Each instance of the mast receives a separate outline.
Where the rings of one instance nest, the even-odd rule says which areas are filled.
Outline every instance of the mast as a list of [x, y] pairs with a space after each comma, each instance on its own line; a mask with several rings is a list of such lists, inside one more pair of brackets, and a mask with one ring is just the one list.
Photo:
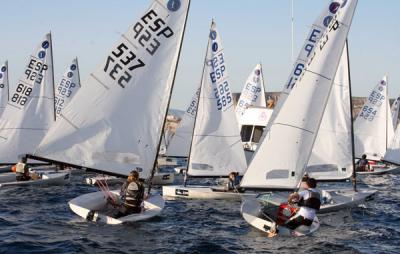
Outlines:
[[186, 13], [185, 22], [183, 27], [182, 36], [180, 43], [178, 55], [178, 59], [177, 59], [174, 72], [173, 79], [168, 99], [167, 106], [165, 111], [164, 118], [162, 125], [162, 130], [160, 134], [159, 141], [158, 143], [154, 161], [153, 166], [149, 180], [148, 193], [149, 195], [152, 187], [152, 181], [157, 165], [158, 155], [162, 140], [164, 129], [165, 124], [167, 119], [168, 111], [170, 104], [173, 90], [175, 81], [181, 53], [183, 42], [185, 34], [187, 21], [189, 13], [190, 7], [190, 0], [188, 2], [188, 8]]
[[[194, 133], [196, 125], [197, 119], [198, 111], [200, 104], [200, 99], [202, 88], [204, 77], [204, 73], [206, 65], [207, 57], [207, 52], [209, 47], [210, 41], [210, 39], [208, 39], [208, 40], [206, 51], [204, 59], [202, 74], [201, 73], [200, 87], [198, 91], [197, 102], [196, 110], [195, 115], [193, 126], [192, 135], [191, 139], [189, 152], [187, 162], [187, 169], [184, 176], [184, 181], [183, 185], [186, 187], [188, 172], [190, 164], [191, 153], [193, 144]], [[208, 38], [209, 38], [211, 31], [211, 28], [208, 34]], [[211, 27], [214, 23], [214, 20], [212, 19]]]
[[75, 58], [76, 63], [78, 78], [80, 88], [81, 86], [81, 84], [80, 73], [78, 61], [78, 57]]
[[9, 81], [9, 76], [8, 63], [8, 59], [5, 63], [7, 74], [7, 103], [9, 100], [9, 94], [10, 90], [9, 86], [10, 88]]
[[56, 113], [55, 106], [56, 108], [55, 101], [55, 84], [54, 69], [53, 50], [52, 37], [51, 32], [51, 30], [49, 34], [50, 42], [51, 58], [52, 71], [53, 87], [53, 109], [54, 121], [56, 121]]
[[291, 0], [291, 61], [293, 64], [294, 60], [294, 0]]
[[266, 107], [267, 105], [267, 101], [266, 92], [264, 78], [262, 64], [260, 61], [260, 67], [262, 82], [261, 86], [262, 85], [264, 92], [263, 90], [264, 96], [264, 100]]
[[350, 65], [349, 54], [349, 50], [348, 39], [346, 39], [346, 46], [347, 54], [348, 68], [349, 88], [349, 93], [350, 113], [350, 123], [351, 129], [350, 127], [351, 133], [351, 142], [352, 160], [352, 164], [353, 168], [352, 179], [353, 190], [357, 193], [356, 173], [355, 153], [354, 137], [354, 133], [353, 114], [353, 102], [352, 98], [351, 79]]
[[388, 112], [389, 114], [388, 109], [389, 109], [388, 104], [390, 105], [390, 102], [388, 94], [388, 87], [389, 81], [388, 83], [388, 78], [386, 75], [386, 98], [388, 101], [388, 103], [385, 103], [386, 111], [385, 120], [386, 118], [385, 131], [385, 143], [386, 145], [385, 154], [388, 148]]

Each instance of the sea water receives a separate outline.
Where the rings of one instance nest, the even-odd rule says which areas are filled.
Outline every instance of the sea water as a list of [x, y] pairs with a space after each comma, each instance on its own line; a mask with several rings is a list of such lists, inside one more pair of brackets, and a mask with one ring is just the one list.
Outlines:
[[[125, 225], [109, 225], [84, 221], [69, 210], [67, 202], [76, 196], [98, 190], [96, 187], [85, 185], [83, 175], [74, 175], [70, 184], [64, 186], [11, 188], [0, 190], [0, 253], [174, 253], [400, 253], [400, 176], [392, 175], [369, 177], [364, 181], [380, 192], [373, 201], [354, 209], [320, 216], [321, 228], [315, 235], [297, 238], [279, 237], [270, 239], [263, 233], [253, 228], [242, 219], [240, 212], [240, 202], [222, 201], [178, 200], [167, 201], [165, 208], [161, 215], [149, 221]], [[332, 186], [350, 186], [350, 183], [337, 183]], [[368, 187], [365, 183], [359, 187]]]

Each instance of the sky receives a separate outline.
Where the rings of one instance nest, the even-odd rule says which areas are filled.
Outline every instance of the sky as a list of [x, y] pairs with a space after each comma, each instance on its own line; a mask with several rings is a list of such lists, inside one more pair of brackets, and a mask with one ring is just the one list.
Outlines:
[[[292, 68], [291, 43], [291, 0], [192, 0], [184, 41], [170, 108], [185, 109], [200, 82], [205, 51], [211, 20], [215, 19], [223, 44], [227, 70], [230, 77], [231, 89], [235, 92], [240, 92], [248, 76], [257, 63], [262, 62], [267, 91], [281, 91]], [[70, 0], [66, 1], [44, 0], [0, 0], [1, 13], [0, 61], [9, 60], [10, 81], [12, 86], [22, 74], [29, 56], [47, 32], [52, 31], [56, 83], [74, 57], [78, 56], [81, 75], [83, 81], [101, 62], [122, 33], [143, 14], [150, 4], [150, 0]], [[396, 97], [400, 91], [400, 0], [359, 0], [358, 5], [349, 36], [349, 45], [353, 96], [367, 96], [383, 75], [388, 75], [390, 97]], [[294, 53], [296, 57], [314, 20], [329, 2], [328, 0], [294, 0]]]

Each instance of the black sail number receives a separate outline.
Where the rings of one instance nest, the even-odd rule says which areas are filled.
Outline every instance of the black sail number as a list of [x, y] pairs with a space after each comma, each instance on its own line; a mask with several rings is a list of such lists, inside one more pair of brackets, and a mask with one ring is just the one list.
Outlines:
[[103, 70], [108, 74], [111, 79], [116, 80], [118, 84], [123, 88], [129, 83], [132, 78], [132, 73], [134, 70], [145, 66], [145, 63], [141, 59], [137, 58], [136, 54], [129, 50], [125, 43], [120, 43], [117, 47], [107, 58], [106, 63]]

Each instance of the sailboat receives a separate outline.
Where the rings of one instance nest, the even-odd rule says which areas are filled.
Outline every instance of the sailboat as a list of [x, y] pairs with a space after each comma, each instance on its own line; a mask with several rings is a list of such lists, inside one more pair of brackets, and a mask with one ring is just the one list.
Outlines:
[[66, 107], [78, 91], [81, 86], [79, 67], [77, 58], [75, 58], [65, 71], [58, 85], [55, 90], [55, 109], [56, 117], [59, 118], [62, 113], [63, 108]]
[[201, 88], [197, 89], [190, 102], [185, 112], [175, 133], [172, 137], [168, 145], [166, 153], [166, 157], [186, 158], [188, 157], [192, 139], [195, 119], [197, 110], [198, 98], [200, 93], [200, 89]]
[[[334, 80], [357, 3], [357, 0], [348, 0], [340, 3], [332, 2], [329, 7], [333, 15], [326, 30], [318, 41], [301, 75], [271, 124], [265, 137], [257, 149], [254, 157], [245, 173], [240, 186], [246, 189], [262, 190], [296, 190], [299, 186], [309, 160], [332, 88]], [[319, 227], [319, 222], [317, 216], [310, 227], [301, 226], [295, 230], [288, 229], [283, 224], [277, 225], [277, 212], [280, 207], [254, 196], [244, 197], [241, 209], [243, 218], [252, 226], [262, 231], [269, 233], [274, 232], [277, 228], [280, 235], [299, 236], [310, 234], [316, 231]], [[302, 103], [302, 107], [298, 107], [299, 103]]]
[[[55, 122], [54, 103], [54, 80], [52, 46], [51, 34], [47, 33], [29, 59], [23, 74], [14, 88], [10, 90], [10, 99], [0, 119], [0, 163], [4, 165], [13, 165], [17, 163], [24, 154], [33, 152], [45, 135], [51, 124]], [[46, 173], [36, 169], [31, 171], [31, 176], [36, 175], [32, 180], [16, 182], [16, 178], [14, 173], [5, 173], [0, 175], [0, 187], [39, 184], [54, 184], [64, 183], [69, 181], [69, 172], [46, 171]], [[38, 164], [34, 161], [29, 164]]]
[[400, 96], [398, 96], [393, 103], [391, 107], [391, 112], [393, 124], [394, 131], [396, 131], [398, 125], [400, 105]]
[[239, 123], [241, 122], [241, 118], [245, 112], [248, 108], [253, 106], [258, 107], [266, 107], [265, 89], [262, 68], [261, 64], [257, 64], [256, 66], [247, 79], [244, 87], [241, 93], [236, 106], [236, 115]]
[[8, 61], [4, 61], [6, 62], [0, 67], [0, 118], [9, 100], [9, 86], [8, 67]]
[[355, 137], [355, 150], [356, 158], [361, 158], [363, 154], [373, 163], [371, 171], [357, 172], [357, 174], [361, 176], [391, 173], [398, 171], [398, 167], [381, 162], [387, 151], [388, 147], [392, 140], [394, 135], [392, 115], [391, 116], [388, 92], [388, 83], [387, 76], [384, 76], [378, 83], [373, 90], [365, 103], [361, 109], [354, 123]]
[[[155, 171], [163, 128], [166, 118], [176, 74], [190, 4], [190, 0], [178, 0], [160, 1], [154, 0], [147, 11], [124, 33], [99, 66], [88, 78], [51, 128], [33, 155], [26, 155], [31, 158], [56, 164], [69, 166], [122, 177], [127, 177], [132, 169], [138, 170], [142, 179], [146, 179], [150, 182]], [[144, 202], [144, 211], [118, 218], [113, 217], [113, 208], [107, 200], [108, 197], [118, 200], [120, 197], [118, 191], [105, 190], [80, 196], [70, 201], [69, 206], [74, 213], [88, 220], [104, 222], [110, 224], [117, 224], [148, 219], [161, 213], [165, 203], [161, 195], [151, 194], [151, 185], [148, 187], [148, 197]]]
[[216, 24], [212, 20], [204, 64], [198, 101], [197, 111], [194, 124], [194, 128], [188, 160], [188, 167], [183, 186], [163, 186], [163, 196], [168, 197], [175, 197], [205, 199], [240, 199], [240, 194], [233, 192], [225, 192], [218, 186], [186, 186], [187, 176], [205, 178], [227, 177], [230, 172], [238, 172], [242, 174], [246, 167], [246, 162], [243, 148], [238, 128], [231, 128], [237, 125], [236, 117], [233, 105], [233, 98], [231, 92], [229, 80], [220, 33], [217, 30]]

